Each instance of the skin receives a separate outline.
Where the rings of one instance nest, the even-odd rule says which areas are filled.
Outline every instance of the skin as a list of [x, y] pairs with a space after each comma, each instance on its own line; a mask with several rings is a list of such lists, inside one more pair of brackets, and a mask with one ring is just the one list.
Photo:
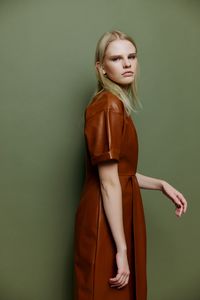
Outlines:
[[[101, 190], [105, 212], [117, 247], [116, 260], [118, 270], [116, 276], [112, 278], [109, 278], [109, 283], [111, 287], [119, 289], [128, 284], [130, 272], [127, 256], [127, 249], [123, 225], [122, 204], [122, 192], [118, 172], [118, 162], [114, 161], [110, 161], [106, 162], [98, 163], [98, 168]], [[103, 71], [103, 74], [116, 83], [124, 88], [133, 82], [135, 73], [137, 66], [137, 56], [135, 47], [130, 41], [117, 39], [119, 40], [112, 41], [108, 46], [105, 53], [104, 60], [102, 66], [98, 61], [96, 64], [96, 68]], [[167, 182], [161, 179], [150, 177], [137, 173], [136, 174], [137, 179], [140, 188], [154, 190], [159, 190], [170, 199], [175, 206], [175, 213], [177, 217], [181, 217], [183, 213], [185, 213], [187, 209], [187, 202], [182, 193], [180, 192]], [[126, 71], [133, 71], [132, 75], [126, 77], [122, 74]]]
[[[103, 72], [103, 74], [107, 76], [113, 81], [121, 86], [125, 87], [133, 82], [137, 65], [137, 55], [136, 50], [133, 44], [130, 42], [126, 40], [115, 40], [109, 44], [105, 53], [104, 61], [102, 67], [99, 62], [95, 63], [97, 68], [102, 68]], [[130, 71], [134, 73], [130, 76], [126, 76], [122, 75], [125, 71]]]

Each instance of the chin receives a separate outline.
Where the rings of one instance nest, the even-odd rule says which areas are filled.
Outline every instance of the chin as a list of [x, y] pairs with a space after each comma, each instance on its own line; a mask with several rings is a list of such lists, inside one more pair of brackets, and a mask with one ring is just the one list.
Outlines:
[[125, 86], [130, 85], [135, 81], [133, 80], [130, 81], [117, 83], [123, 86], [124, 85]]
[[113, 82], [123, 87], [124, 86], [131, 85], [134, 81], [134, 79], [125, 81], [117, 81], [112, 79]]

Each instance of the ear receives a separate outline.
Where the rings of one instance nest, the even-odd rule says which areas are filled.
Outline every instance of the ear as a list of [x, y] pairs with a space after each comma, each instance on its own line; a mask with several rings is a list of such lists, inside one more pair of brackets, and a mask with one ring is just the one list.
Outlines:
[[98, 72], [101, 66], [99, 61], [97, 61], [95, 65], [95, 66], [97, 70]]
[[99, 70], [101, 67], [103, 72], [104, 76], [106, 73], [102, 65], [101, 66], [99, 61], [97, 61], [95, 65], [97, 67], [95, 68]]
[[99, 70], [100, 66], [100, 62], [98, 60], [95, 65], [96, 69]]

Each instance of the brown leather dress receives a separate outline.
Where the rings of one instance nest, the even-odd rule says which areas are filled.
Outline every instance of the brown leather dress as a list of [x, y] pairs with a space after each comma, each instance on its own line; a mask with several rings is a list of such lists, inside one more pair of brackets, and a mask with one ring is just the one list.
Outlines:
[[[75, 248], [74, 257], [75, 284], [74, 288], [75, 296], [75, 300], [147, 300], [146, 261], [146, 233], [145, 218], [140, 190], [136, 175], [138, 158], [138, 142], [136, 130], [131, 117], [127, 115], [123, 104], [121, 100], [110, 92], [104, 90], [93, 98], [92, 103], [85, 109], [85, 123], [84, 132], [86, 144], [86, 175], [80, 201], [76, 212], [75, 221], [75, 227], [74, 244]], [[129, 284], [120, 289], [110, 287], [109, 278], [113, 277], [117, 274], [116, 255], [116, 247], [103, 206], [99, 180], [97, 164], [109, 160], [113, 160], [118, 161], [118, 167], [119, 177], [122, 189], [123, 222], [127, 247], [127, 252], [130, 271]]]

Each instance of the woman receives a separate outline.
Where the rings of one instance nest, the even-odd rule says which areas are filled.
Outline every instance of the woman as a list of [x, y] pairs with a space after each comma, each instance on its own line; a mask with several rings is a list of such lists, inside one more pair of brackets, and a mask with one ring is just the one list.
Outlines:
[[84, 131], [86, 143], [86, 176], [80, 202], [76, 212], [75, 229], [75, 300], [146, 300], [147, 296], [146, 255], [146, 228], [140, 188], [158, 190], [162, 191], [175, 205], [178, 218], [187, 210], [187, 201], [181, 193], [164, 180], [148, 177], [137, 173], [138, 147], [137, 133], [130, 112], [135, 111], [136, 104], [141, 104], [137, 101], [135, 78], [137, 70], [137, 46], [131, 37], [119, 31], [105, 32], [98, 42], [96, 50], [95, 63], [98, 87], [96, 92], [85, 110], [85, 126]]

